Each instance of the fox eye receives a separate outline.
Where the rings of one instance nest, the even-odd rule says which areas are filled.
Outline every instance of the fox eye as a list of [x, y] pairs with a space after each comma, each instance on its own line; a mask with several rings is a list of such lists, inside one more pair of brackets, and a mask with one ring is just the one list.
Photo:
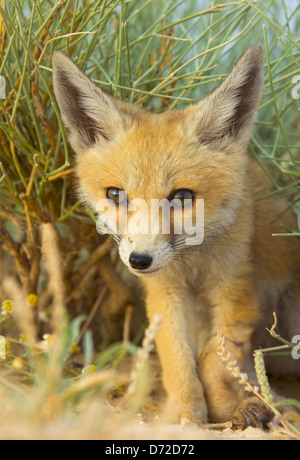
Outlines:
[[127, 201], [127, 195], [125, 191], [117, 188], [116, 188], [111, 187], [106, 190], [106, 197], [111, 200], [117, 205], [119, 206]]
[[189, 203], [185, 203], [185, 200], [189, 200], [192, 202], [194, 201], [195, 197], [194, 193], [191, 190], [187, 189], [177, 189], [179, 190], [175, 190], [171, 195], [169, 199], [169, 201], [175, 200], [179, 200], [181, 207], [187, 207], [185, 206], [191, 204]]

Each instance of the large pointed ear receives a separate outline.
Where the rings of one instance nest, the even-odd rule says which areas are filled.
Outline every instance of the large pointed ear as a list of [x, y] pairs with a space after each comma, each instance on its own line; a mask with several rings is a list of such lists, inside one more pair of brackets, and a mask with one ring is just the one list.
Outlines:
[[260, 46], [254, 45], [247, 50], [240, 58], [230, 73], [221, 85], [216, 89], [199, 104], [192, 109], [190, 120], [190, 129], [192, 129], [193, 136], [197, 135], [197, 141], [214, 149], [219, 149], [229, 153], [236, 148], [246, 148], [251, 138], [253, 126], [255, 120], [261, 97], [263, 86], [263, 54]]
[[53, 83], [54, 91], [62, 116], [64, 122], [69, 132], [69, 136], [70, 142], [73, 148], [77, 153], [96, 143], [107, 142], [113, 139], [124, 126], [125, 121], [113, 98], [104, 92], [91, 81], [75, 64], [72, 60], [63, 53], [55, 51], [52, 59], [53, 71]]

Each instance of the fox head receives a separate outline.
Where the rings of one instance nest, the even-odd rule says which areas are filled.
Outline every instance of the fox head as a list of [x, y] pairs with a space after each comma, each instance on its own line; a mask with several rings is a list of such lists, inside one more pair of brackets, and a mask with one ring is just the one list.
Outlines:
[[[263, 84], [263, 63], [261, 47], [254, 45], [243, 54], [222, 84], [198, 104], [189, 106], [185, 109], [156, 114], [115, 99], [101, 90], [63, 53], [55, 52], [53, 56], [53, 81], [56, 98], [65, 124], [68, 130], [70, 143], [77, 156], [77, 173], [80, 191], [87, 204], [99, 213], [99, 227], [106, 226], [118, 243], [121, 258], [133, 273], [140, 275], [149, 275], [165, 267], [188, 243], [199, 245], [203, 239], [203, 232], [196, 232], [203, 224], [203, 214], [198, 204], [205, 203], [205, 225], [220, 232], [233, 222], [243, 199], [247, 157], [246, 153], [261, 96]], [[163, 231], [162, 222], [165, 209], [154, 210], [155, 205], [169, 203], [169, 231]], [[175, 232], [175, 226], [189, 221], [182, 232]], [[193, 242], [186, 237], [194, 235]], [[142, 227], [145, 231], [135, 231]]]

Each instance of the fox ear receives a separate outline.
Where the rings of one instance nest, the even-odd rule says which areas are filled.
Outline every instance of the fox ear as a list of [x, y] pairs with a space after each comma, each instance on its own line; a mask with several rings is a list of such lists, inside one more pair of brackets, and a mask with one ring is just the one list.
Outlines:
[[114, 102], [113, 98], [104, 92], [91, 81], [75, 64], [72, 60], [63, 53], [55, 51], [52, 59], [53, 71], [53, 83], [54, 91], [62, 116], [64, 122], [69, 131], [70, 142], [75, 152], [80, 152], [96, 142], [106, 142], [111, 140], [123, 126], [123, 118], [121, 113]]
[[230, 73], [221, 85], [202, 101], [196, 107], [192, 122], [194, 135], [196, 130], [197, 139], [202, 143], [210, 146], [215, 149], [220, 149], [229, 152], [236, 146], [246, 148], [251, 138], [253, 126], [255, 120], [261, 97], [263, 86], [263, 56], [261, 46], [254, 45], [247, 50], [240, 58]]

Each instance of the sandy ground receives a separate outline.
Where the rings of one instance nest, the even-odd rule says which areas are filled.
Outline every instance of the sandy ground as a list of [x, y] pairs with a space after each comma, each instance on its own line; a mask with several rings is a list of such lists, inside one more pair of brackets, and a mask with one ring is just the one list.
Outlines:
[[[0, 422], [0, 440], [90, 440], [94, 439], [108, 441], [107, 446], [111, 445], [111, 441], [124, 440], [172, 441], [215, 440], [291, 440], [296, 438], [285, 431], [275, 419], [270, 430], [265, 431], [251, 427], [243, 431], [233, 431], [230, 423], [215, 425], [211, 424], [200, 426], [191, 423], [187, 420], [182, 420], [180, 424], [171, 424], [164, 421], [164, 403], [166, 396], [161, 380], [161, 370], [156, 355], [151, 355], [151, 369], [148, 374], [148, 381], [151, 385], [147, 395], [142, 392], [138, 401], [135, 392], [128, 398], [128, 388], [127, 383], [131, 374], [132, 361], [125, 359], [121, 366], [122, 378], [123, 383], [103, 393], [84, 398], [75, 410], [65, 408], [65, 412], [57, 411], [60, 406], [58, 396], [54, 395], [46, 400], [42, 397], [43, 405], [36, 405], [30, 393], [23, 393], [20, 386], [8, 384], [7, 393], [0, 389], [0, 403], [3, 416]], [[286, 398], [295, 398], [300, 401], [300, 382], [289, 380], [273, 381], [273, 388], [279, 399]], [[11, 391], [18, 390], [19, 395], [16, 399], [11, 397]], [[5, 371], [1, 373], [0, 380], [7, 383], [5, 379]], [[27, 406], [30, 410], [30, 417], [26, 412]], [[38, 402], [42, 395], [37, 392]], [[19, 401], [21, 409], [16, 410]], [[289, 414], [296, 414], [294, 409]], [[8, 368], [7, 373], [12, 373]]]
[[[234, 431], [231, 427], [231, 423], [216, 425], [207, 425], [199, 427], [184, 419], [180, 425], [175, 425], [162, 423], [164, 402], [166, 398], [166, 395], [161, 382], [161, 369], [157, 358], [154, 355], [151, 359], [151, 374], [153, 378], [150, 392], [145, 399], [145, 403], [134, 418], [134, 422], [120, 431], [118, 439], [131, 439], [194, 440], [291, 440], [296, 438], [285, 431], [275, 419], [270, 430], [266, 431], [256, 428], [250, 427], [243, 431], [241, 430]], [[300, 382], [292, 379], [271, 381], [272, 390], [275, 400], [290, 398], [294, 398], [300, 401]], [[118, 410], [119, 403], [122, 407], [122, 396], [117, 392], [111, 395], [109, 402], [114, 409]], [[286, 413], [295, 414], [295, 409], [287, 406]], [[300, 425], [296, 428], [300, 429]]]

